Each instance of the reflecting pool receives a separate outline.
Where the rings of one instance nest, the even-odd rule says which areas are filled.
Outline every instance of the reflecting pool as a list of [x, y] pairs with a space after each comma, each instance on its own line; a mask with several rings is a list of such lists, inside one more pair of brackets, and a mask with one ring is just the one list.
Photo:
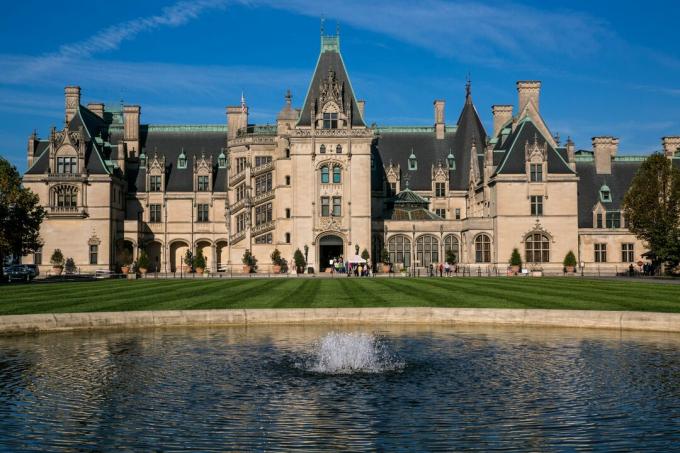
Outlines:
[[0, 450], [174, 450], [188, 448], [195, 450], [418, 450], [502, 449], [532, 451], [559, 450], [631, 450], [667, 451], [680, 446], [680, 335], [558, 329], [525, 329], [465, 327], [437, 328], [306, 327], [280, 326], [276, 327], [162, 329], [49, 334], [0, 337]]

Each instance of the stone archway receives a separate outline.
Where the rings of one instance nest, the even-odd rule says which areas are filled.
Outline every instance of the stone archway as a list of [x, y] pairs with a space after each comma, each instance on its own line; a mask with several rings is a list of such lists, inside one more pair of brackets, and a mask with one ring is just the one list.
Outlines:
[[154, 272], [161, 272], [161, 256], [162, 246], [160, 242], [156, 241], [152, 241], [147, 244], [145, 248], [149, 261], [150, 265], [149, 271]]
[[330, 267], [330, 261], [342, 256], [346, 261], [347, 257], [344, 251], [344, 240], [338, 235], [329, 234], [322, 237], [318, 240], [319, 272], [324, 272], [326, 268]]
[[205, 259], [206, 267], [207, 270], [213, 269], [212, 268], [214, 256], [213, 258], [213, 252], [212, 243], [207, 240], [197, 240], [195, 248], [195, 253], [198, 253], [199, 250], [201, 250]]
[[228, 243], [225, 241], [217, 241], [215, 249], [216, 254], [216, 258], [215, 262], [217, 271], [224, 270], [227, 268], [228, 256], [227, 257]]
[[189, 244], [184, 241], [181, 240], [173, 242], [170, 246], [170, 272], [179, 272], [183, 270], [184, 262], [184, 258], [187, 250], [189, 250]]

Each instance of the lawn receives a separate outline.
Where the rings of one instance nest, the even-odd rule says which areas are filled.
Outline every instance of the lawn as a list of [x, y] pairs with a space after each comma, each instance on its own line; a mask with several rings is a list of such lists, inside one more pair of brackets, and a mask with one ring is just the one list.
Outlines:
[[317, 279], [312, 278], [177, 280], [160, 280], [150, 279], [133, 281], [119, 280], [38, 284], [17, 284], [2, 287], [0, 291], [0, 315], [13, 314], [146, 310], [208, 309], [227, 308], [372, 307], [428, 306], [445, 307], [518, 308], [536, 308], [680, 312], [680, 285], [647, 283], [635, 281], [595, 280], [575, 278], [470, 278], [391, 278], [359, 279], [355, 278]]

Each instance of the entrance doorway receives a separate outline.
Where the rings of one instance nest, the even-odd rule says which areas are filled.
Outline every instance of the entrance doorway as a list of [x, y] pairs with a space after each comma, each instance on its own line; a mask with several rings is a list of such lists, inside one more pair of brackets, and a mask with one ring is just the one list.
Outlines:
[[323, 236], [319, 241], [319, 271], [324, 272], [326, 268], [330, 267], [330, 261], [341, 256], [346, 260], [344, 253], [344, 246], [342, 238], [334, 235]]

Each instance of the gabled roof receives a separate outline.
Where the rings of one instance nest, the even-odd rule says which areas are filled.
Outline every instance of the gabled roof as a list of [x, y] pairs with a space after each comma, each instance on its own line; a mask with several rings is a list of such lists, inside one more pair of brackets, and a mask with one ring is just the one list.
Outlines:
[[[346, 68], [339, 49], [339, 37], [331, 36], [322, 36], [322, 48], [308, 89], [300, 116], [297, 125], [300, 126], [312, 126], [311, 113], [319, 98], [321, 85], [328, 75], [330, 71], [334, 71], [336, 79], [339, 85], [343, 87], [343, 108], [347, 103], [351, 104], [352, 127], [364, 127], [365, 123], [358, 109], [357, 103]], [[322, 108], [319, 104], [318, 109]]]
[[516, 128], [514, 132], [505, 140], [505, 152], [496, 169], [496, 174], [526, 174], [526, 163], [525, 148], [527, 141], [533, 144], [535, 139], [539, 146], [547, 145], [547, 153], [548, 173], [559, 174], [573, 174], [567, 163], [560, 153], [556, 151], [529, 117], [525, 117]]

